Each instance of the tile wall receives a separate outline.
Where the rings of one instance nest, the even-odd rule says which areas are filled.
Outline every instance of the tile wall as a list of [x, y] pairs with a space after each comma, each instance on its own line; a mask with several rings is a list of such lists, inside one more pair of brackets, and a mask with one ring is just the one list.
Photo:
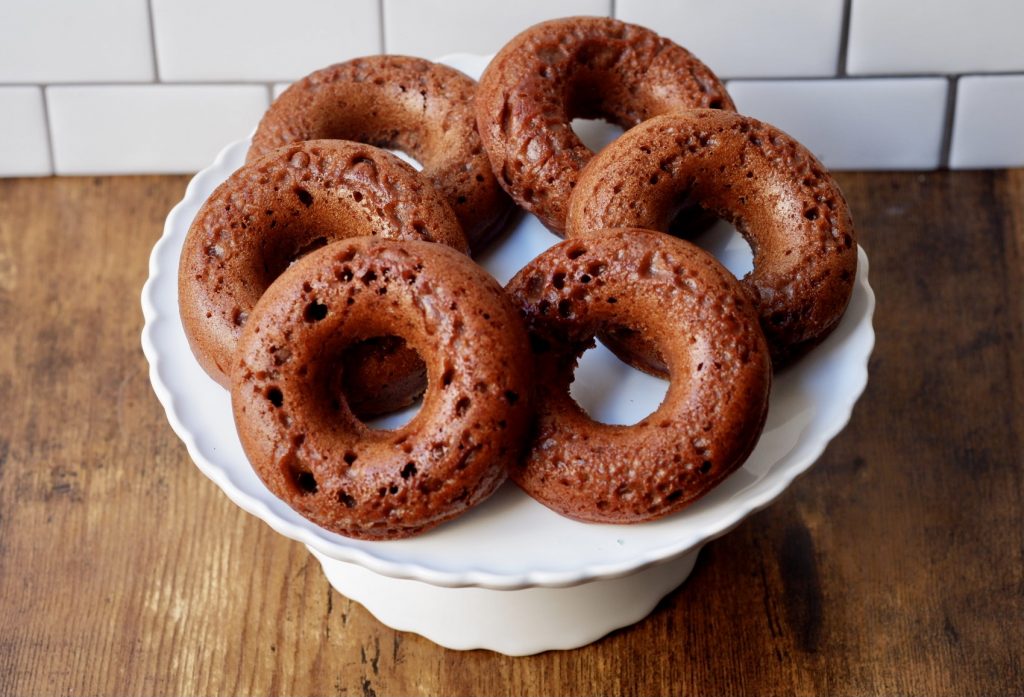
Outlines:
[[1024, 44], [1018, 37], [1024, 22], [1024, 2], [1009, 0], [535, 0], [289, 0], [0, 0], [0, 176], [192, 172], [208, 164], [222, 145], [249, 132], [276, 93], [290, 81], [324, 65], [360, 55], [384, 52], [434, 57], [455, 52], [492, 53], [518, 31], [540, 20], [574, 14], [609, 15], [648, 26], [685, 45], [726, 80], [740, 110], [788, 130], [835, 169], [906, 169], [1024, 167]]

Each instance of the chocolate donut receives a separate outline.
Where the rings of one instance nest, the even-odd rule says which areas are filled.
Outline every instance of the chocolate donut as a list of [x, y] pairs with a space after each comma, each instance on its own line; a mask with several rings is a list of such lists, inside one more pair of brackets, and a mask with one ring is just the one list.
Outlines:
[[418, 58], [382, 55], [359, 58], [318, 70], [293, 84], [272, 103], [254, 134], [248, 156], [249, 161], [279, 146], [298, 141], [335, 138], [356, 141], [403, 151], [423, 164], [422, 173], [442, 192], [453, 209], [474, 252], [482, 250], [503, 224], [512, 205], [495, 180], [476, 128], [473, 105], [476, 82], [455, 69]]
[[[588, 238], [563, 241], [532, 260], [506, 286], [525, 316], [535, 357], [535, 403], [537, 411], [535, 434], [528, 454], [509, 474], [530, 495], [557, 512], [581, 521], [619, 523], [645, 522], [672, 513], [700, 497], [742, 464], [756, 443], [765, 421], [771, 376], [769, 354], [753, 306], [735, 278], [710, 255], [691, 244], [665, 234], [636, 229], [598, 231]], [[592, 420], [570, 396], [569, 388], [578, 359], [600, 330], [625, 324], [655, 345], [666, 363], [672, 384], [657, 411], [632, 426], [605, 425]]]
[[627, 129], [657, 114], [696, 107], [734, 109], [732, 101], [719, 79], [687, 50], [645, 28], [608, 18], [576, 17], [539, 23], [516, 36], [498, 52], [481, 77], [476, 100], [477, 123], [495, 175], [512, 198], [556, 234], [563, 234], [568, 201], [578, 174], [593, 154], [577, 137], [569, 124], [573, 118], [604, 118]]
[[[567, 237], [582, 237], [608, 227], [633, 226], [665, 231], [682, 204], [696, 202], [735, 226], [754, 250], [754, 269], [741, 280], [755, 300], [774, 361], [781, 367], [821, 341], [837, 325], [852, 295], [858, 254], [853, 224], [844, 197], [830, 174], [805, 147], [778, 129], [746, 116], [715, 110], [694, 110], [653, 118], [626, 133], [592, 160], [580, 177], [569, 207]], [[648, 352], [634, 350], [634, 359], [656, 371], [662, 363]]]
[[[258, 302], [242, 334], [232, 376], [232, 405], [240, 439], [252, 466], [271, 491], [317, 525], [347, 536], [368, 539], [392, 539], [420, 533], [461, 513], [489, 496], [506, 477], [508, 465], [518, 456], [530, 416], [530, 347], [518, 313], [499, 285], [467, 257], [445, 246], [423, 242], [361, 238], [338, 241], [299, 260], [276, 280]], [[419, 351], [427, 366], [430, 382], [420, 411], [408, 424], [393, 431], [371, 429], [353, 415], [338, 385], [346, 347], [362, 338], [395, 334]]]
[[[252, 308], [270, 283], [297, 258], [336, 239], [369, 235], [441, 242], [462, 251], [468, 250], [457, 220], [442, 196], [414, 169], [391, 154], [368, 145], [338, 140], [301, 142], [274, 151], [241, 167], [213, 192], [198, 212], [183, 243], [179, 273], [179, 303], [183, 326], [193, 352], [206, 373], [227, 387], [229, 367], [240, 333]], [[426, 382], [422, 364], [414, 353], [392, 340], [377, 340], [377, 349], [393, 354], [385, 371], [369, 365], [367, 371], [352, 371], [351, 384], [358, 386], [363, 400], [358, 410], [366, 416], [412, 404]]]

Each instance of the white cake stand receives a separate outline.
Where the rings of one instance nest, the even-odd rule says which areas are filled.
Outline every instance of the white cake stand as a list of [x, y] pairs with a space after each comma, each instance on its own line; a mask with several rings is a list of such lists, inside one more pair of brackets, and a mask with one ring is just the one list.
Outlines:
[[597, 580], [566, 588], [534, 587], [518, 590], [494, 590], [482, 588], [447, 588], [413, 580], [395, 579], [372, 572], [358, 565], [329, 558], [311, 549], [321, 563], [327, 579], [338, 592], [360, 603], [385, 625], [399, 630], [417, 633], [442, 646], [459, 650], [483, 648], [509, 655], [527, 655], [555, 649], [569, 649], [586, 645], [614, 630], [637, 622], [652, 611], [660, 599], [682, 583], [690, 573], [696, 561], [698, 550], [618, 578]]
[[[163, 236], [154, 247], [142, 300], [145, 322], [142, 340], [153, 386], [170, 422], [199, 468], [235, 503], [286, 536], [306, 544], [320, 562], [332, 587], [362, 604], [387, 626], [417, 633], [453, 649], [486, 648], [514, 656], [577, 647], [643, 618], [691, 572], [701, 545], [729, 530], [751, 513], [769, 504], [819, 457], [830, 439], [844, 427], [867, 379], [867, 362], [874, 340], [871, 321], [875, 299], [867, 281], [867, 257], [860, 249], [858, 274], [851, 305], [836, 331], [807, 357], [775, 378], [766, 428], [746, 464], [705, 497], [679, 513], [656, 522], [631, 526], [582, 524], [557, 516], [508, 483], [477, 509], [422, 536], [391, 542], [370, 542], [348, 539], [314, 526], [270, 493], [249, 466], [235, 432], [228, 394], [206, 375], [190, 353], [180, 322], [177, 301], [178, 258], [187, 229], [203, 201], [244, 160], [248, 139], [227, 146], [212, 165], [194, 177], [182, 201], [169, 213]], [[626, 367], [600, 346], [583, 355], [572, 394], [598, 421], [633, 424], [658, 407], [667, 384]], [[535, 255], [558, 240], [531, 216], [521, 215], [480, 261], [502, 284]], [[731, 229], [721, 224], [699, 241], [736, 274], [745, 273], [751, 265], [749, 246]], [[488, 59], [478, 56], [454, 56], [442, 60], [476, 77]], [[375, 425], [389, 428], [409, 418], [406, 412]]]

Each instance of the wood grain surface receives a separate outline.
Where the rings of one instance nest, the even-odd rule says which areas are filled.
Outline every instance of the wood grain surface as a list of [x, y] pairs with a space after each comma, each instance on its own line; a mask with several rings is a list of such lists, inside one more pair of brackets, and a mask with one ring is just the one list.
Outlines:
[[169, 208], [184, 194], [185, 177], [74, 178], [0, 181], [0, 693], [6, 695], [119, 695], [324, 694], [363, 695], [816, 694], [995, 695], [1024, 693], [1024, 302], [1024, 171], [910, 174], [844, 174], [840, 178], [871, 261], [871, 282], [878, 296], [877, 341], [868, 388], [849, 424], [814, 468], [774, 504], [704, 550], [691, 577], [645, 620], [582, 649], [514, 659], [484, 651], [454, 652], [380, 625], [360, 606], [333, 592], [308, 552], [233, 505], [193, 466], [151, 391], [139, 340], [142, 322], [139, 300], [149, 253]]

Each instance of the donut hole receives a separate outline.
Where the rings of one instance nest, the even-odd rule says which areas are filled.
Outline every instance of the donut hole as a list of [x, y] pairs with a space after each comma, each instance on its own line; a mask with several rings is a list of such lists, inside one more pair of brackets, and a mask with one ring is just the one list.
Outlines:
[[309, 254], [310, 253], [327, 245], [328, 241], [327, 237], [323, 236], [319, 236], [299, 246], [295, 252], [290, 262], [293, 262]]
[[281, 234], [275, 234], [265, 241], [262, 257], [256, 260], [259, 265], [255, 270], [256, 276], [262, 275], [263, 286], [267, 287], [292, 264], [307, 255], [325, 246], [331, 241], [327, 236], [321, 235], [312, 236], [304, 227], [297, 229], [286, 227], [281, 228]]
[[[645, 180], [651, 187], [667, 183], [668, 188], [652, 194], [658, 202], [653, 229], [661, 230], [695, 244], [713, 255], [739, 279], [753, 270], [754, 251], [740, 229], [750, 230], [750, 223], [759, 208], [763, 211], [763, 204], [753, 201], [743, 194], [735, 196], [738, 203], [735, 209], [726, 206], [722, 200], [734, 184], [715, 183], [713, 174], [708, 172], [684, 176], [678, 173], [678, 157], [674, 155], [662, 159], [659, 170], [667, 175], [652, 174]], [[744, 180], [753, 177], [752, 170], [748, 170]], [[723, 165], [718, 168], [719, 175], [725, 169]]]
[[423, 164], [412, 155], [402, 150], [388, 148], [388, 151], [418, 171], [423, 171]]
[[[644, 373], [621, 361], [605, 344], [598, 340], [593, 347], [585, 351], [579, 358], [570, 387], [570, 395], [575, 401], [594, 421], [609, 425], [633, 425], [645, 419], [659, 408], [668, 391], [669, 382]], [[624, 328], [618, 331], [632, 331]]]
[[751, 272], [754, 266], [754, 254], [751, 246], [745, 237], [738, 232], [735, 226], [723, 220], [719, 220], [711, 226], [695, 234], [685, 236], [688, 240], [712, 255], [737, 278], [742, 278]]
[[565, 99], [565, 106], [572, 131], [587, 148], [596, 153], [618, 138], [623, 132], [641, 120], [631, 102], [633, 94], [629, 98], [621, 92], [621, 79], [612, 68], [621, 56], [616, 50], [595, 45], [583, 46], [576, 56], [567, 76]]
[[[345, 346], [336, 360], [328, 367], [324, 380], [327, 385], [332, 408], [339, 409], [343, 400], [354, 416], [372, 429], [391, 430], [403, 427], [418, 414], [421, 406], [420, 398], [427, 385], [426, 366], [418, 352], [399, 336], [383, 335], [364, 339]], [[409, 403], [409, 394], [414, 395], [413, 403]]]
[[[666, 225], [666, 231], [678, 237], [692, 241], [696, 237], [711, 230], [720, 220], [716, 214], [702, 206], [699, 201], [690, 197], [688, 192], [684, 192], [677, 198], [675, 210]], [[648, 184], [653, 187], [657, 185], [663, 179], [655, 174], [648, 179]], [[672, 172], [663, 165], [662, 170], [668, 172]]]
[[624, 131], [623, 127], [617, 124], [601, 118], [574, 118], [570, 123], [572, 130], [584, 145], [593, 152], [597, 153], [620, 136]]

